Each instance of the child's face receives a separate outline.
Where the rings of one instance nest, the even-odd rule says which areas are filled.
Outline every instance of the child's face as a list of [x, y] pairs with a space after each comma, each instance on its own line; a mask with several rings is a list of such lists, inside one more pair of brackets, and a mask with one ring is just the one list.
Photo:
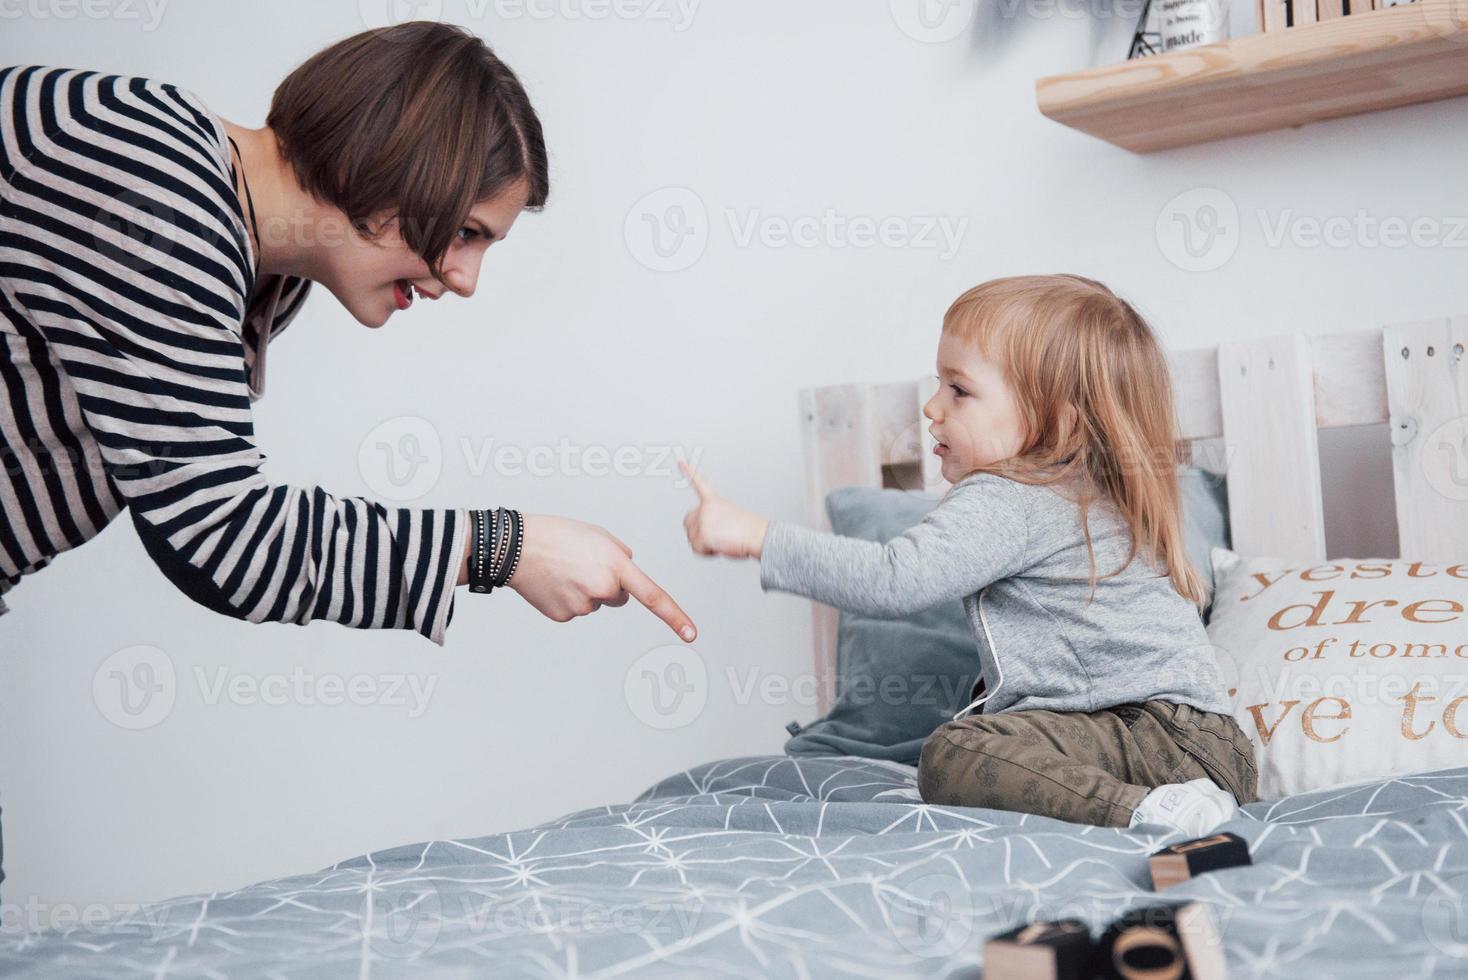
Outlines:
[[1011, 390], [1005, 382], [998, 365], [984, 357], [978, 345], [945, 332], [939, 342], [937, 362], [939, 389], [923, 408], [923, 414], [933, 422], [930, 431], [939, 444], [936, 448], [945, 481], [956, 483], [975, 469], [1016, 455], [1022, 450], [1024, 439], [1023, 424]]

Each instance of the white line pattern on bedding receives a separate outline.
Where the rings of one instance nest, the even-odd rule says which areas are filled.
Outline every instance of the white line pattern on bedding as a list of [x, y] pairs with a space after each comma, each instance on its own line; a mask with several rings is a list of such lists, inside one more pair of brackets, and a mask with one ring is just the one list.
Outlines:
[[713, 977], [978, 977], [983, 938], [1033, 918], [1079, 917], [1096, 933], [1130, 907], [1195, 899], [1209, 904], [1220, 925], [1232, 978], [1464, 977], [1468, 964], [1468, 766], [1247, 805], [1224, 827], [1249, 839], [1255, 865], [1212, 874], [1161, 893], [1151, 891], [1145, 858], [1177, 836], [1086, 826], [1006, 811], [939, 807], [912, 802], [914, 772], [908, 767], [840, 757], [756, 757], [715, 762], [669, 777], [629, 804], [589, 809], [529, 830], [471, 839], [413, 844], [347, 860], [323, 871], [159, 903], [102, 926], [0, 936], [0, 974], [7, 976], [534, 977], [700, 976]]

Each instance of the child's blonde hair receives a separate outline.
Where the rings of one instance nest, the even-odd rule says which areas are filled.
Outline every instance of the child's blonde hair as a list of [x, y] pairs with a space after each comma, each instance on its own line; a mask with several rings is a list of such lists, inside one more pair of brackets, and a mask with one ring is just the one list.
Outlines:
[[996, 279], [969, 290], [954, 302], [944, 317], [943, 332], [978, 345], [984, 356], [996, 362], [1012, 391], [1027, 433], [1022, 449], [1016, 455], [972, 471], [993, 473], [1031, 485], [1065, 484], [1073, 488], [1090, 557], [1092, 597], [1098, 577], [1087, 517], [1090, 503], [1102, 495], [1114, 502], [1133, 530], [1128, 559], [1112, 576], [1129, 566], [1141, 545], [1169, 572], [1174, 588], [1201, 608], [1207, 603], [1207, 584], [1187, 556], [1182, 529], [1177, 464], [1187, 460], [1186, 444], [1178, 442], [1170, 372], [1164, 353], [1148, 325], [1132, 306], [1100, 282], [1074, 275], [1037, 275]]

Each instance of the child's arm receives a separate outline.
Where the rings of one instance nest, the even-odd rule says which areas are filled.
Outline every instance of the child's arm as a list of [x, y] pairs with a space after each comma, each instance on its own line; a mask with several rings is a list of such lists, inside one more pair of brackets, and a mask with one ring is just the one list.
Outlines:
[[836, 535], [759, 517], [718, 496], [709, 484], [686, 464], [679, 463], [700, 496], [699, 504], [683, 519], [690, 544], [698, 554], [760, 559], [762, 588], [795, 593], [844, 610], [874, 616], [900, 616], [976, 592], [992, 582], [1025, 569], [1028, 531], [1024, 502], [1018, 490], [1006, 479], [986, 473], [959, 483], [922, 522], [885, 544]]

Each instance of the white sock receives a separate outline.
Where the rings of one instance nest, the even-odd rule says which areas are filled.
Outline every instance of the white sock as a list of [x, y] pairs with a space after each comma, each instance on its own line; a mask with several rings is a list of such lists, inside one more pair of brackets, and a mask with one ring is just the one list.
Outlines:
[[1189, 838], [1202, 837], [1232, 817], [1239, 807], [1235, 798], [1208, 778], [1200, 778], [1177, 784], [1165, 784], [1152, 789], [1137, 806], [1128, 827], [1135, 827], [1141, 824], [1157, 824], [1177, 830]]

